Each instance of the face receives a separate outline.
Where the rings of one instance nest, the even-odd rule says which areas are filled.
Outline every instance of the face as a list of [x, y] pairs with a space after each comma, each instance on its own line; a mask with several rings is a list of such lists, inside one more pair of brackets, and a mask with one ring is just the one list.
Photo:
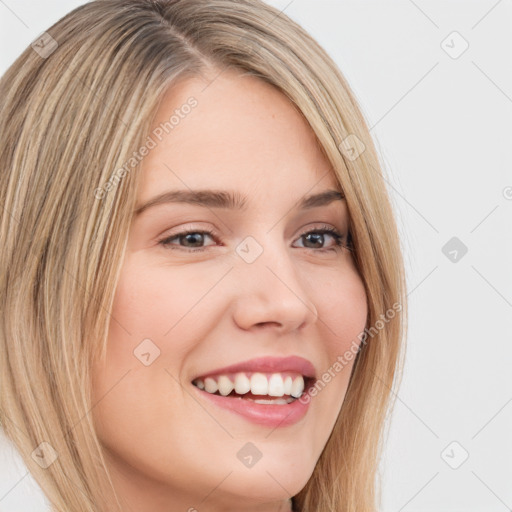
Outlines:
[[[350, 225], [345, 201], [334, 194], [340, 188], [307, 122], [283, 94], [261, 80], [226, 70], [210, 84], [197, 77], [173, 86], [159, 107], [152, 138], [156, 144], [143, 159], [141, 180], [126, 253], [112, 308], [106, 363], [93, 368], [94, 418], [118, 492], [134, 511], [168, 512], [194, 510], [263, 512], [289, 509], [287, 498], [298, 493], [306, 484], [329, 437], [344, 399], [354, 360], [340, 368], [335, 363], [357, 341], [366, 324], [366, 292], [350, 251], [345, 248]], [[313, 376], [324, 383], [313, 397], [280, 404], [299, 395], [303, 376], [307, 387]], [[192, 203], [175, 192], [185, 192], [189, 199], [198, 190], [224, 192], [220, 196], [198, 195]], [[162, 125], [175, 113], [172, 130], [162, 134]], [[231, 193], [244, 205], [223, 201]], [[183, 107], [192, 96], [198, 103], [192, 108]], [[304, 199], [329, 191], [335, 192], [308, 201]], [[268, 405], [252, 400], [278, 400]]]

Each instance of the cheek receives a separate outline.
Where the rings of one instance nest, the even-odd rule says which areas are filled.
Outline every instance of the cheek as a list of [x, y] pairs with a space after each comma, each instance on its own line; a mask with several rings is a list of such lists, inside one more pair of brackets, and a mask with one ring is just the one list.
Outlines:
[[330, 407], [337, 411], [341, 406], [357, 352], [361, 343], [360, 338], [366, 324], [368, 311], [366, 291], [362, 280], [356, 270], [352, 270], [334, 276], [318, 293], [315, 299], [317, 305], [318, 315], [317, 326], [321, 333], [323, 359], [322, 372], [319, 378], [320, 382], [317, 387], [324, 394], [323, 389], [328, 388]]
[[[174, 272], [172, 281], [168, 282], [146, 265], [137, 265], [127, 262], [123, 267], [116, 289], [109, 328], [106, 361], [93, 369], [93, 387], [94, 403], [98, 404], [94, 409], [94, 416], [98, 431], [103, 442], [138, 466], [143, 465], [146, 457], [132, 440], [144, 439], [147, 456], [156, 460], [163, 449], [157, 444], [171, 437], [172, 428], [179, 428], [181, 420], [173, 415], [173, 409], [184, 410], [184, 394], [175, 378], [192, 346], [182, 329], [186, 322], [179, 322], [189, 308], [187, 297], [187, 275], [182, 272]], [[143, 362], [148, 352], [150, 361], [148, 365]], [[151, 439], [147, 439], [147, 432], [153, 432]], [[157, 434], [159, 424], [162, 429]]]
[[136, 255], [127, 259], [123, 267], [115, 292], [109, 329], [106, 361], [98, 371], [102, 384], [97, 389], [107, 389], [129, 372], [127, 379], [137, 383], [136, 392], [129, 394], [133, 400], [154, 389], [168, 389], [175, 393], [180, 393], [179, 385], [169, 374], [178, 377], [181, 373], [184, 363], [202, 338], [208, 334], [204, 305], [207, 301], [200, 300], [212, 286], [212, 282], [205, 282], [205, 277], [181, 267], [174, 269], [156, 268], [147, 262], [138, 261]]
[[362, 279], [355, 268], [334, 274], [324, 281], [324, 286], [318, 288], [314, 299], [318, 312], [318, 328], [325, 332], [328, 347], [331, 354], [346, 350], [354, 340], [359, 343], [358, 335], [364, 330], [366, 324], [368, 311], [366, 291]]
[[153, 268], [147, 264], [138, 262], [134, 257], [132, 261], [127, 263], [124, 267], [117, 286], [112, 312], [112, 316], [110, 342], [115, 346], [120, 339], [129, 337], [133, 343], [148, 338], [153, 339], [158, 344], [166, 343], [174, 331], [179, 330], [181, 320], [187, 316], [195, 304], [207, 289], [207, 285], [196, 275], [181, 268], [176, 269], [172, 272]]

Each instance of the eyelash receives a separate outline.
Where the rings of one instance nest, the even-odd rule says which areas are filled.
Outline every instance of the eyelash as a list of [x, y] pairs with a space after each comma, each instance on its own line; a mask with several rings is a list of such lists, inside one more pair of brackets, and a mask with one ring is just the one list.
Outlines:
[[[170, 242], [181, 237], [183, 237], [189, 234], [207, 234], [214, 240], [218, 238], [217, 233], [211, 230], [206, 229], [202, 230], [196, 229], [190, 229], [162, 239], [157, 243], [167, 249], [180, 250], [191, 253], [205, 251], [209, 247], [194, 248], [190, 248], [173, 245]], [[352, 250], [351, 240], [349, 235], [346, 246], [343, 243], [344, 235], [340, 234], [336, 229], [324, 224], [321, 228], [316, 228], [305, 232], [300, 235], [299, 239], [304, 237], [312, 233], [319, 234], [329, 234], [335, 239], [335, 247], [316, 249], [312, 249], [313, 251], [322, 252], [336, 251], [342, 247], [350, 251]]]

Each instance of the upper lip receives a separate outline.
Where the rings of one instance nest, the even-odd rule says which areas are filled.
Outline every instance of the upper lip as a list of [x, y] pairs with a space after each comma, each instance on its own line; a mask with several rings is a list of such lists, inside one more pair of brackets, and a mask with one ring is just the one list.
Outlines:
[[237, 363], [224, 367], [209, 371], [200, 375], [196, 376], [194, 380], [200, 378], [205, 378], [209, 376], [247, 371], [254, 372], [270, 372], [274, 373], [287, 372], [296, 372], [308, 378], [315, 378], [315, 369], [312, 363], [308, 360], [302, 357], [297, 356], [279, 357], [274, 357], [269, 356], [265, 357], [261, 357]]

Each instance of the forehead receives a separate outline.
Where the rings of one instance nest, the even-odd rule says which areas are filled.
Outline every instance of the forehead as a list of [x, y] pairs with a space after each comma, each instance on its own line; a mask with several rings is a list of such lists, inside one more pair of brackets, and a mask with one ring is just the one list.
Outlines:
[[299, 196], [327, 187], [340, 188], [322, 151], [313, 131], [296, 106], [278, 89], [258, 78], [230, 70], [225, 70], [208, 80], [197, 77], [182, 80], [170, 89], [163, 98], [152, 126], [151, 135], [155, 145], [142, 162], [142, 176], [139, 199], [143, 201], [165, 189], [202, 188], [224, 188], [237, 189], [249, 196], [259, 193], [283, 199], [283, 193]]

